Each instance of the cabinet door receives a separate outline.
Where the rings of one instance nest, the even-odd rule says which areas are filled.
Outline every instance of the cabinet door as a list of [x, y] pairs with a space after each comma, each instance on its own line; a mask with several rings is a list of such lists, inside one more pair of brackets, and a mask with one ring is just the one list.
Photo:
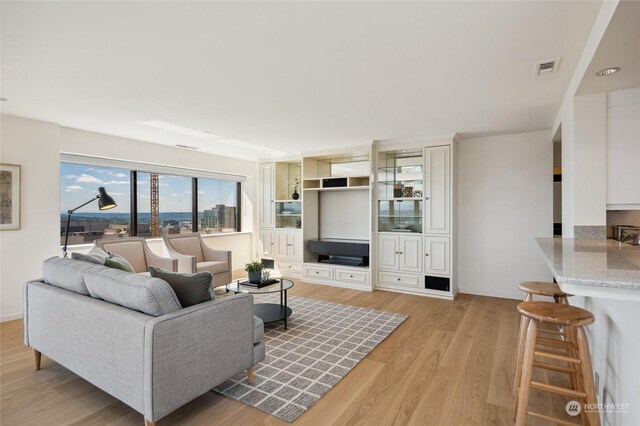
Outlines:
[[640, 209], [640, 178], [638, 174], [638, 167], [640, 160], [640, 90], [633, 89], [628, 91], [610, 93], [608, 99], [606, 151], [606, 183], [607, 187], [606, 200], [611, 209], [617, 205], [625, 209]]
[[450, 258], [449, 249], [450, 239], [447, 237], [434, 237], [428, 236], [424, 238], [424, 250], [425, 254], [424, 259], [424, 271], [426, 275], [434, 274], [439, 275], [450, 275]]
[[301, 231], [288, 231], [289, 236], [288, 240], [290, 245], [289, 246], [288, 255], [289, 259], [302, 261], [303, 236]]
[[274, 202], [274, 163], [264, 163], [260, 165], [260, 228], [273, 228], [274, 226], [275, 209]]
[[397, 235], [393, 235], [379, 234], [378, 239], [378, 268], [383, 269], [397, 270], [399, 267], [399, 239]]
[[401, 271], [412, 272], [422, 272], [422, 236], [405, 236], [403, 235], [399, 237], [399, 268]]
[[282, 259], [288, 259], [289, 255], [289, 231], [279, 231], [278, 229], [275, 233], [275, 257]]
[[450, 210], [450, 146], [438, 146], [436, 147], [427, 147], [425, 150], [425, 199], [425, 214], [426, 216], [424, 232], [428, 234], [448, 234], [450, 230], [449, 216]]
[[274, 232], [273, 230], [261, 230], [259, 236], [260, 234], [260, 239], [262, 246], [262, 256], [270, 257], [274, 256], [275, 245]]

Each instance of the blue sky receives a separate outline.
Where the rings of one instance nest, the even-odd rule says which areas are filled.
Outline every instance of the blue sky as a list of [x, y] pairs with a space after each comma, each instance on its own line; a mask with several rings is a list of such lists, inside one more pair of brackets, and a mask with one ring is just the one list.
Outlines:
[[[130, 211], [130, 171], [125, 169], [73, 164], [61, 163], [60, 170], [60, 189], [61, 211], [65, 212], [83, 203], [96, 196], [100, 186], [104, 186], [108, 194], [112, 196], [117, 203], [117, 207], [108, 212], [115, 212], [126, 213]], [[160, 202], [160, 211], [171, 212], [191, 211], [191, 181], [189, 177], [166, 175], [160, 175], [159, 180]], [[209, 209], [217, 204], [236, 205], [235, 192], [235, 182], [200, 178], [198, 182], [199, 210]], [[149, 173], [138, 172], [138, 212], [150, 212], [149, 187]], [[98, 212], [98, 203], [94, 202], [84, 207], [77, 212]]]

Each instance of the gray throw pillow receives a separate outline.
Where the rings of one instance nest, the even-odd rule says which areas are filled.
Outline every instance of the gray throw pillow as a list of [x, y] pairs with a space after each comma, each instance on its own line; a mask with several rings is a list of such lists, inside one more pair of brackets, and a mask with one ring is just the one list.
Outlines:
[[78, 260], [95, 264], [103, 265], [104, 262], [97, 258], [88, 254], [85, 254], [73, 252], [70, 257], [75, 260]]
[[135, 271], [131, 264], [123, 257], [119, 255], [114, 253], [108, 252], [108, 256], [103, 264], [108, 267], [121, 270], [127, 272], [135, 273]]
[[159, 278], [167, 282], [175, 292], [182, 307], [186, 307], [212, 300], [216, 296], [211, 290], [212, 273], [208, 272], [201, 272], [193, 274], [179, 273], [169, 271], [151, 266], [148, 270], [152, 277]]

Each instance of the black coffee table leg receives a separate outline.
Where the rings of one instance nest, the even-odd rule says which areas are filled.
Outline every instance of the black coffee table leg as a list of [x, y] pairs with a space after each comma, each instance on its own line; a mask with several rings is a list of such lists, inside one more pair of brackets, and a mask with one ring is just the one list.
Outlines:
[[284, 329], [287, 330], [287, 314], [286, 316], [287, 308], [287, 290], [284, 290], [284, 292], [281, 292], [281, 306], [282, 304], [282, 293], [284, 293], [284, 311], [283, 309], [284, 315]]

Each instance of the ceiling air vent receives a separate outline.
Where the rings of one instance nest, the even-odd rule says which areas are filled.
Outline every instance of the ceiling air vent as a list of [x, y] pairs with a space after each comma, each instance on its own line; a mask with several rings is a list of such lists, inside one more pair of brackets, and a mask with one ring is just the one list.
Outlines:
[[557, 72], [560, 60], [560, 57], [555, 59], [537, 62], [534, 65], [534, 77], [538, 77], [543, 75], [552, 73]]
[[180, 144], [176, 144], [176, 147], [187, 149], [196, 150], [200, 148], [192, 146], [191, 146]]

